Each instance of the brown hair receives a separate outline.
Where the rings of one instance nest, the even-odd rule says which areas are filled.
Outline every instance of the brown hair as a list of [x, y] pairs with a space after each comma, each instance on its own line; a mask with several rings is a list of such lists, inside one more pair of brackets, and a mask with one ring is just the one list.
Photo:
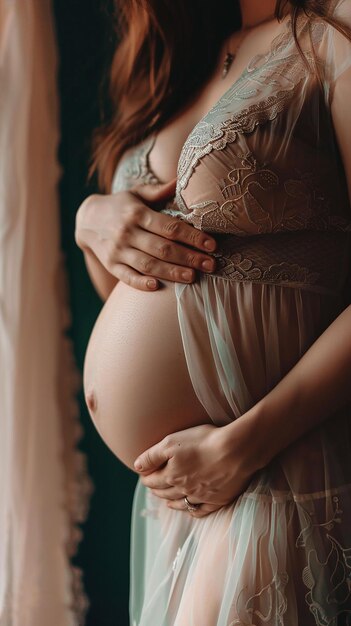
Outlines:
[[[113, 55], [109, 76], [109, 119], [94, 131], [92, 139], [92, 154], [89, 177], [97, 172], [99, 189], [109, 193], [116, 165], [126, 149], [137, 144], [150, 133], [160, 128], [194, 97], [216, 66], [221, 46], [226, 38], [241, 27], [240, 3], [233, 0], [176, 0], [115, 0], [116, 13], [115, 26], [119, 43]], [[292, 14], [292, 24], [295, 41], [300, 50], [296, 32], [296, 23], [299, 13], [303, 11], [312, 17], [323, 18], [351, 38], [350, 33], [328, 15], [327, 3], [322, 0], [276, 0], [275, 17], [280, 21], [288, 9]]]

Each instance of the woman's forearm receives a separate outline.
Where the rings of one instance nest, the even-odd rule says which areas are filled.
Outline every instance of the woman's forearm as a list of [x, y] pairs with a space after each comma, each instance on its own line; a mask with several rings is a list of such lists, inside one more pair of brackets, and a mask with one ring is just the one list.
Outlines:
[[94, 230], [93, 226], [95, 222], [101, 221], [101, 210], [98, 214], [96, 198], [103, 199], [103, 196], [92, 195], [85, 199], [78, 210], [76, 215], [75, 240], [78, 247], [82, 250], [87, 270], [94, 287], [96, 291], [102, 300], [106, 301], [112, 291], [118, 282], [118, 278], [113, 275], [105, 268], [92, 249], [92, 245]]
[[351, 401], [351, 306], [348, 306], [321, 335], [283, 379], [263, 398], [238, 420], [223, 428], [227, 446], [235, 438], [239, 424], [243, 420], [242, 427], [249, 428], [252, 433], [252, 469], [256, 470], [265, 466], [280, 452], [300, 437], [321, 423]]

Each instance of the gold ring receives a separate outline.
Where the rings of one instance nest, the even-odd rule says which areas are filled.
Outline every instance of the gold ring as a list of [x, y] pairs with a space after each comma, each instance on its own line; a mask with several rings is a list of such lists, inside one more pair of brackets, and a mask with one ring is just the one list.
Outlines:
[[189, 502], [189, 501], [186, 495], [184, 498], [184, 502], [188, 511], [191, 512], [195, 511], [202, 505]]

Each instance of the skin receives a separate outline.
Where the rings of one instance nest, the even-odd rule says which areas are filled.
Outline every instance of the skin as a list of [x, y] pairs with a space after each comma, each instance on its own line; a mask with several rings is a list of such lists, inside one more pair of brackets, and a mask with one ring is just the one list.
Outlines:
[[246, 28], [254, 26], [265, 20], [274, 14], [275, 7], [276, 3], [275, 0], [266, 0], [262, 2], [262, 0], [240, 0], [241, 13], [242, 17], [242, 24], [244, 28]]
[[[156, 495], [167, 500], [170, 507], [197, 517], [204, 516], [233, 501], [243, 490], [248, 481], [257, 470], [265, 466], [282, 450], [320, 423], [350, 399], [349, 383], [351, 371], [351, 307], [348, 307], [321, 336], [276, 388], [249, 411], [230, 425], [220, 428], [206, 423], [168, 435], [138, 457], [135, 468], [141, 474], [143, 483], [154, 491]], [[166, 146], [177, 123], [176, 117], [163, 134], [163, 141], [158, 142], [158, 152], [151, 154], [151, 164], [161, 180], [171, 181], [157, 189], [144, 186], [124, 195], [97, 197], [90, 197], [78, 212], [76, 238], [84, 252], [89, 272], [102, 297], [108, 297], [118, 280], [142, 290], [150, 290], [147, 283], [151, 276], [157, 279], [155, 290], [163, 285], [159, 279], [186, 281], [177, 273], [188, 267], [192, 272], [191, 280], [195, 280], [194, 267], [200, 268], [205, 255], [204, 238], [190, 244], [200, 250], [189, 257], [190, 231], [194, 230], [186, 224], [174, 226], [174, 219], [154, 213], [151, 220], [147, 210], [153, 202], [172, 195], [174, 180], [174, 163], [163, 158]], [[341, 153], [345, 163], [351, 163], [351, 124], [341, 123], [339, 119], [346, 119], [345, 103], [350, 101], [351, 93], [351, 79], [336, 87], [333, 97], [332, 112]], [[275, 3], [246, 0], [242, 5], [244, 25], [251, 25], [256, 15], [262, 21], [273, 12]], [[186, 120], [187, 127], [194, 125], [194, 117], [203, 115], [216, 95], [210, 87], [204, 90], [203, 100]], [[157, 261], [146, 276], [141, 272], [137, 252], [147, 254]], [[245, 63], [245, 43], [229, 73], [231, 83], [236, 78]], [[166, 259], [158, 251], [157, 242], [151, 235], [170, 241]], [[186, 512], [183, 498], [187, 494], [191, 502], [202, 504], [196, 512]], [[125, 212], [124, 224], [128, 233], [119, 227], [116, 211], [121, 207]], [[98, 214], [104, 205], [104, 225], [97, 227]], [[145, 222], [136, 208], [139, 203], [147, 215]], [[200, 232], [199, 237], [206, 237], [215, 245], [214, 239]], [[346, 171], [350, 187], [351, 172]], [[319, 381], [317, 394], [315, 381]]]

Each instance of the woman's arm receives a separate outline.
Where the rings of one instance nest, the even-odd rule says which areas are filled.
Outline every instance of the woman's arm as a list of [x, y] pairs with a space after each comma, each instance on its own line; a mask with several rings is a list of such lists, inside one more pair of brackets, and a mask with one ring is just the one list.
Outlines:
[[[254, 456], [249, 464], [252, 470], [264, 467], [280, 452], [303, 435], [317, 426], [351, 401], [351, 306], [348, 306], [322, 334], [276, 387], [242, 417], [250, 422], [253, 435]], [[222, 429], [226, 445], [230, 447], [235, 434], [234, 422]]]
[[[266, 451], [261, 450], [263, 464], [273, 458], [277, 453], [306, 432], [319, 424], [351, 398], [351, 307], [349, 306], [330, 326], [274, 390], [259, 402], [255, 409], [258, 417], [257, 424], [258, 432], [263, 428], [268, 428], [267, 432], [272, 433], [272, 438], [265, 443]], [[351, 100], [351, 69], [347, 69], [334, 84], [331, 105], [331, 112], [336, 136], [343, 162], [351, 201], [351, 113], [349, 104]], [[282, 411], [284, 412], [284, 428], [278, 427]]]
[[209, 425], [200, 426], [172, 434], [139, 456], [135, 468], [142, 476], [142, 482], [153, 490], [156, 495], [167, 500], [170, 507], [184, 511], [184, 495], [191, 496], [191, 502], [204, 504], [192, 515], [201, 517], [231, 502], [242, 492], [254, 473], [267, 465], [278, 453], [317, 426], [351, 401], [351, 306], [348, 306], [314, 343], [284, 378], [262, 399], [242, 416], [230, 424], [220, 428]]

